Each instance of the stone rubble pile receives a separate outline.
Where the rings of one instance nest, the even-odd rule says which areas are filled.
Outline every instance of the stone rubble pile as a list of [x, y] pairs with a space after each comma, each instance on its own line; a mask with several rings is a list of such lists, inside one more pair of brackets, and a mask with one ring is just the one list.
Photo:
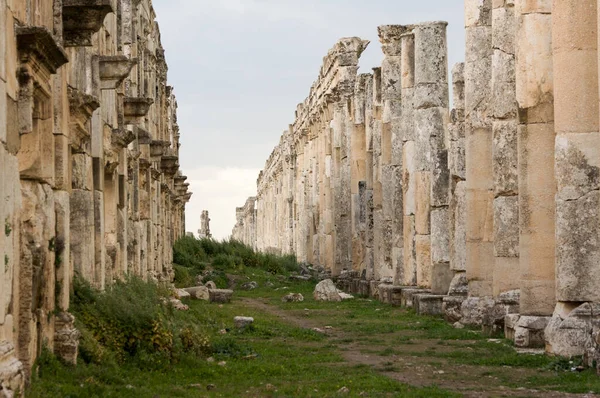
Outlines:
[[68, 362], [76, 362], [79, 334], [74, 327], [74, 319], [69, 313], [69, 295], [75, 273], [101, 289], [127, 274], [165, 283], [172, 281], [172, 248], [174, 241], [185, 234], [184, 210], [192, 194], [179, 168], [180, 135], [177, 120], [177, 104], [172, 87], [167, 85], [167, 65], [151, 0], [93, 0], [79, 1], [37, 0], [33, 1], [0, 1], [0, 217], [3, 227], [0, 237], [0, 363], [0, 396], [12, 396], [29, 379], [33, 363], [44, 346]]
[[[357, 37], [340, 39], [328, 53], [307, 99], [296, 108], [296, 119], [284, 133], [257, 179], [257, 194], [236, 210], [237, 220], [233, 237], [261, 251], [297, 255], [298, 261], [325, 267], [335, 278], [347, 272], [338, 282], [347, 291], [413, 307], [420, 313], [442, 314], [458, 326], [480, 326], [488, 333], [502, 330], [520, 346], [545, 346], [549, 354], [587, 356], [590, 365], [598, 356], [600, 287], [600, 138], [597, 0], [465, 0], [466, 60], [448, 70], [446, 22], [380, 26], [378, 31], [384, 57], [382, 65], [367, 74], [357, 74], [358, 60], [369, 43]], [[449, 74], [452, 80], [453, 109], [449, 109]]]

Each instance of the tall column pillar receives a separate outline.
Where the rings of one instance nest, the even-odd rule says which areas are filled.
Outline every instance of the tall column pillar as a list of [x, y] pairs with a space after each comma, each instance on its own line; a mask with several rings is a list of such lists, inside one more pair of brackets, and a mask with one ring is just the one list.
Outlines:
[[416, 229], [415, 223], [416, 213], [416, 141], [414, 125], [414, 112], [415, 60], [414, 35], [412, 31], [401, 35], [401, 66], [402, 100], [401, 127], [403, 140], [402, 155], [403, 205], [403, 240], [404, 247], [403, 275], [402, 284], [408, 286], [417, 286]]
[[[365, 133], [366, 155], [365, 163], [366, 179], [366, 185], [364, 202], [366, 223], [365, 240], [365, 257], [366, 279], [377, 282], [375, 274], [375, 254], [374, 239], [375, 235], [374, 214], [374, 172], [373, 168], [374, 164], [373, 153], [374, 97], [375, 75], [373, 74], [367, 77], [365, 92]], [[375, 289], [371, 289], [371, 294], [375, 294]]]
[[495, 297], [502, 293], [519, 288], [519, 213], [518, 182], [517, 115], [515, 59], [516, 22], [514, 6], [499, 1], [492, 10], [493, 53], [492, 60], [492, 83], [493, 145], [492, 149], [494, 181], [494, 249], [495, 261], [493, 279], [493, 293]]
[[[542, 341], [535, 341], [535, 335], [528, 332], [534, 329], [525, 323], [532, 317], [551, 315], [555, 301], [555, 195], [556, 187], [554, 167], [554, 95], [552, 49], [552, 11], [550, 2], [533, 2], [520, 0], [515, 2], [515, 10], [517, 19], [516, 46], [516, 81], [519, 122], [518, 131], [518, 179], [519, 223], [520, 310], [521, 318], [518, 322], [524, 327], [517, 327], [515, 343], [520, 346], [543, 345]], [[544, 319], [535, 326], [541, 332], [546, 324]]]
[[382, 276], [389, 278], [398, 283], [402, 279], [403, 263], [403, 252], [402, 181], [401, 177], [402, 159], [402, 136], [400, 126], [400, 121], [402, 110], [401, 47], [401, 35], [406, 32], [407, 27], [399, 25], [385, 25], [377, 28], [384, 55], [381, 70], [383, 108], [382, 113], [381, 157], [382, 199], [382, 219], [383, 223], [382, 244], [383, 253]]
[[[467, 248], [466, 265], [470, 296], [479, 297], [492, 296], [493, 292], [494, 249], [493, 240], [493, 191], [494, 183], [492, 165], [492, 160], [491, 85], [492, 57], [491, 0], [465, 0], [466, 45], [465, 68], [465, 106], [466, 168]], [[478, 318], [475, 323], [482, 321]]]
[[354, 124], [352, 133], [351, 142], [352, 151], [351, 158], [352, 174], [351, 178], [352, 212], [352, 258], [353, 270], [357, 271], [361, 271], [365, 270], [366, 233], [366, 205], [365, 198], [367, 186], [366, 183], [366, 141], [365, 114], [366, 92], [367, 83], [371, 76], [367, 74], [360, 74], [357, 79], [353, 101], [353, 120]]
[[388, 267], [383, 267], [385, 263], [383, 242], [384, 238], [383, 201], [382, 175], [382, 91], [381, 68], [373, 68], [373, 101], [371, 133], [372, 144], [373, 206], [373, 247], [374, 269], [374, 279], [380, 280], [387, 275], [381, 271]]
[[[453, 275], [449, 267], [449, 220], [448, 216], [449, 194], [449, 180], [447, 138], [448, 108], [448, 78], [446, 30], [447, 22], [434, 22], [417, 25], [414, 30], [415, 44], [415, 79], [414, 112], [417, 142], [417, 221], [417, 259], [422, 278], [418, 285], [430, 287], [433, 294], [446, 295]], [[429, 248], [430, 257], [426, 256]]]
[[600, 142], [598, 100], [598, 19], [596, 0], [554, 0], [552, 11], [552, 46], [554, 74], [555, 124], [555, 171], [557, 191], [556, 196], [556, 298], [558, 302], [551, 321], [546, 331], [547, 349], [554, 354], [564, 356], [580, 356], [589, 349], [596, 350], [597, 343], [591, 333], [598, 334], [600, 305]]

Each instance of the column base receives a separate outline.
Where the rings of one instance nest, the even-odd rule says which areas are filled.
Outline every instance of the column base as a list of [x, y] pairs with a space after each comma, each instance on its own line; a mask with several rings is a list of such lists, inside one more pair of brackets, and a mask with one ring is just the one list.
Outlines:
[[408, 289], [403, 289], [401, 293], [401, 305], [408, 308], [413, 308], [414, 306], [414, 296], [418, 294], [431, 294], [431, 291], [427, 289], [417, 289], [419, 288], [414, 289], [406, 288]]
[[441, 295], [425, 294], [417, 294], [413, 296], [413, 306], [415, 310], [418, 315], [443, 315], [443, 300], [445, 296]]
[[518, 314], [510, 314], [505, 317], [504, 333], [507, 339], [513, 340], [516, 347], [521, 348], [542, 348], [545, 346], [544, 337], [544, 331], [551, 318], [543, 316], [522, 316]]
[[54, 354], [66, 362], [75, 365], [77, 362], [80, 333], [74, 326], [75, 321], [75, 317], [71, 314], [67, 312], [62, 312], [56, 316], [55, 321], [54, 350]]
[[16, 357], [16, 353], [13, 345], [6, 341], [0, 341], [0, 395], [8, 397], [15, 396], [24, 392], [25, 373], [23, 371], [23, 365]]
[[600, 303], [586, 303], [558, 302], [553, 315], [545, 329], [545, 339], [546, 351], [551, 354], [563, 357], [567, 357], [584, 356], [588, 366], [592, 366], [594, 362], [600, 362]]

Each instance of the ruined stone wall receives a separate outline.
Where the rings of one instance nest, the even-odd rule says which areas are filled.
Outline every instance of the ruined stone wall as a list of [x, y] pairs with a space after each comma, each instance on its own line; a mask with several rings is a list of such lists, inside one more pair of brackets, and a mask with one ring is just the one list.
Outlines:
[[[536, 1], [518, 0], [465, 0], [466, 60], [448, 70], [445, 22], [379, 27], [384, 60], [371, 74], [356, 75], [357, 60], [367, 43], [357, 38], [341, 39], [324, 59], [324, 64], [308, 98], [298, 108], [295, 122], [285, 133], [259, 176], [256, 217], [238, 208], [238, 226], [256, 223], [255, 234], [236, 233], [238, 238], [260, 250], [295, 253], [300, 261], [323, 265], [340, 277], [340, 285], [354, 292], [378, 297], [385, 301], [414, 307], [418, 313], [443, 314], [449, 322], [483, 327], [486, 332], [503, 331], [521, 347], [545, 346], [550, 353], [568, 356], [585, 354], [591, 364], [600, 354], [600, 283], [598, 199], [598, 21], [597, 0]], [[452, 76], [453, 110], [449, 110], [448, 74]]]
[[178, 166], [179, 133], [176, 116], [177, 103], [166, 81], [167, 68], [153, 9], [150, 0], [97, 0], [82, 2], [67, 0], [44, 0], [33, 2], [0, 0], [0, 214], [4, 227], [0, 240], [0, 256], [5, 263], [0, 268], [0, 395], [11, 396], [29, 376], [33, 362], [44, 345], [69, 362], [76, 362], [78, 333], [68, 312], [72, 278], [78, 274], [100, 288], [127, 274], [167, 281], [171, 281], [172, 243], [185, 232], [184, 208], [191, 195]]

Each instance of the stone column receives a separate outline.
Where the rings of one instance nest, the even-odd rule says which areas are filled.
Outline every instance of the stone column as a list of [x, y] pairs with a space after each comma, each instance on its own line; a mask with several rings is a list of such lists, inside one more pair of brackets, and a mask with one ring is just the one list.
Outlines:
[[[387, 268], [385, 260], [384, 245], [384, 234], [385, 228], [383, 214], [382, 164], [382, 83], [381, 68], [373, 68], [373, 102], [371, 126], [372, 154], [373, 204], [373, 248], [374, 270], [374, 280], [380, 280], [388, 275], [383, 272]], [[387, 280], [391, 282], [392, 276]]]
[[513, 5], [503, 1], [494, 4], [492, 15], [493, 50], [492, 63], [492, 90], [493, 140], [492, 155], [494, 179], [494, 247], [495, 261], [493, 279], [493, 293], [495, 297], [502, 293], [519, 288], [519, 210], [518, 183], [517, 112], [515, 63], [516, 18]]
[[449, 231], [450, 253], [450, 269], [454, 274], [448, 293], [448, 296], [444, 298], [443, 307], [444, 317], [448, 322], [453, 323], [460, 321], [462, 317], [461, 310], [463, 302], [468, 294], [468, 282], [466, 276], [466, 210], [465, 122], [464, 71], [464, 63], [458, 63], [453, 68], [452, 73], [454, 109], [451, 110], [449, 129], [449, 151], [448, 162], [450, 175], [449, 200]]
[[492, 56], [491, 0], [465, 0], [466, 43], [465, 70], [465, 109], [466, 165], [467, 251], [466, 265], [469, 284], [469, 295], [476, 297], [491, 296], [493, 292], [493, 273], [495, 261], [493, 239], [493, 214], [494, 182], [492, 164], [491, 82]]
[[414, 30], [415, 44], [415, 77], [414, 112], [417, 142], [417, 156], [416, 160], [417, 176], [417, 256], [421, 279], [418, 284], [432, 289], [432, 293], [440, 295], [447, 294], [453, 275], [449, 267], [449, 232], [448, 228], [449, 182], [447, 139], [448, 107], [448, 68], [447, 63], [446, 22], [435, 22], [417, 25]]
[[[554, 176], [554, 115], [552, 47], [552, 27], [551, 2], [533, 2], [520, 0], [515, 2], [515, 10], [517, 18], [516, 49], [516, 80], [519, 115], [518, 140], [518, 186], [519, 214], [520, 312], [522, 316], [536, 316], [551, 315], [554, 306], [555, 274], [555, 198], [556, 183]], [[517, 342], [518, 345], [531, 345], [527, 341]], [[541, 331], [543, 326], [536, 328]]]
[[351, 139], [352, 155], [351, 163], [352, 167], [352, 184], [351, 188], [352, 202], [352, 260], [353, 270], [362, 272], [365, 268], [366, 243], [366, 203], [365, 199], [367, 186], [366, 153], [366, 138], [365, 115], [366, 91], [368, 80], [372, 77], [367, 74], [360, 74], [357, 79], [353, 101], [353, 118], [354, 126]]
[[401, 47], [401, 36], [408, 29], [404, 26], [398, 25], [385, 25], [377, 28], [384, 55], [381, 69], [382, 89], [382, 129], [381, 148], [382, 154], [381, 161], [383, 232], [382, 256], [384, 261], [382, 267], [381, 276], [396, 282], [401, 281], [403, 268], [403, 252], [402, 181], [401, 177], [402, 163], [402, 133], [400, 127], [400, 121], [402, 110]]
[[[365, 166], [366, 174], [366, 185], [364, 202], [366, 223], [365, 242], [365, 259], [366, 279], [377, 282], [375, 274], [374, 219], [374, 191], [373, 150], [373, 133], [374, 119], [373, 115], [374, 105], [375, 74], [367, 76], [365, 91], [365, 130], [366, 152]], [[371, 289], [371, 293], [374, 294], [374, 289]]]
[[598, 21], [597, 0], [554, 0], [552, 10], [552, 36], [555, 112], [555, 171], [557, 191], [556, 198], [556, 298], [558, 302], [551, 321], [546, 330], [546, 347], [551, 353], [562, 356], [580, 356], [599, 343], [592, 338], [593, 333], [597, 335], [600, 322], [600, 242], [599, 238], [600, 220], [600, 158], [599, 154], [600, 142], [598, 102]]
[[403, 232], [404, 256], [402, 285], [411, 286], [417, 286], [416, 231], [415, 227], [416, 207], [416, 142], [414, 123], [414, 107], [413, 100], [415, 88], [415, 60], [414, 35], [412, 31], [401, 35], [401, 61], [402, 101], [401, 124], [403, 143], [402, 153], [403, 207]]

